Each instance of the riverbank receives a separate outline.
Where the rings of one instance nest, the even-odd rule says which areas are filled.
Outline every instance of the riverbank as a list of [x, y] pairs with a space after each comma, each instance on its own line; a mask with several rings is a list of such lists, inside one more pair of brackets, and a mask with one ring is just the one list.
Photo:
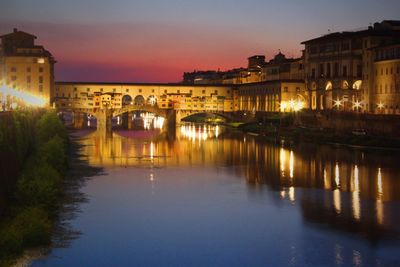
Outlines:
[[[8, 144], [11, 153], [15, 151], [21, 167], [18, 171], [18, 176], [10, 178], [9, 188], [6, 193], [5, 202], [2, 219], [0, 223], [0, 266], [11, 266], [15, 261], [26, 249], [51, 245], [51, 236], [55, 228], [55, 223], [58, 218], [59, 205], [64, 186], [63, 180], [68, 166], [67, 158], [68, 144], [68, 136], [65, 128], [55, 112], [50, 110], [39, 110], [34, 112], [26, 111], [18, 111], [13, 114], [12, 125], [1, 125], [2, 145]], [[6, 159], [5, 166], [15, 164]], [[9, 134], [14, 132], [15, 136]]]
[[252, 123], [233, 123], [225, 124], [230, 128], [239, 130], [251, 135], [255, 135], [266, 140], [277, 142], [281, 142], [296, 143], [303, 142], [321, 144], [325, 144], [337, 146], [345, 146], [354, 148], [358, 148], [378, 150], [393, 150], [400, 151], [400, 139], [386, 136], [371, 135], [363, 132], [336, 132], [332, 129], [316, 128], [309, 128], [290, 125], [281, 127], [270, 124], [256, 122]]

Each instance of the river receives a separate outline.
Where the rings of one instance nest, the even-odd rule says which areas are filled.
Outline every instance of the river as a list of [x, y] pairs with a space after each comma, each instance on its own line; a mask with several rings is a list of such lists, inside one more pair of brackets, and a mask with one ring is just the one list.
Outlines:
[[187, 125], [177, 128], [175, 132], [162, 132], [158, 130], [136, 131], [118, 131], [108, 135], [92, 132], [81, 139], [83, 157], [92, 166], [104, 168], [104, 173], [90, 178], [81, 189], [89, 201], [79, 205], [80, 213], [69, 221], [73, 229], [82, 233], [66, 247], [54, 247], [46, 257], [34, 261], [31, 266], [83, 266], [87, 267], [116, 266], [400, 266], [400, 175], [399, 154], [381, 153], [309, 144], [281, 145], [265, 142], [256, 137], [226, 130], [219, 126], [202, 126]]

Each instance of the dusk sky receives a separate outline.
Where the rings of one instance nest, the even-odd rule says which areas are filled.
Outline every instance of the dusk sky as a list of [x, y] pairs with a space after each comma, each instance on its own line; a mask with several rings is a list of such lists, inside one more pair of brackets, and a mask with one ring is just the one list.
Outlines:
[[288, 56], [300, 57], [302, 47], [299, 42], [334, 31], [357, 29], [385, 19], [399, 19], [400, 0], [304, 0], [300, 1], [278, 0], [205, 0], [201, 1], [179, 0], [82, 0], [78, 1], [40, 0], [1, 0], [0, 5], [0, 34], [10, 33], [14, 27], [38, 36], [37, 43], [45, 46], [56, 57], [56, 81], [158, 82], [176, 82], [181, 80], [184, 71], [218, 69], [225, 70], [246, 65], [247, 57], [256, 54], [264, 54], [268, 59], [280, 50]]

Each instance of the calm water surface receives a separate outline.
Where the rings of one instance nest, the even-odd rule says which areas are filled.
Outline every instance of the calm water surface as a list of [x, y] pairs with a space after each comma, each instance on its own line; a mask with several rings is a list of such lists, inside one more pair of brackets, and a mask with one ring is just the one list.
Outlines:
[[81, 212], [71, 222], [73, 228], [83, 233], [67, 247], [53, 249], [47, 258], [33, 262], [32, 266], [211, 266], [400, 266], [400, 162], [397, 153], [374, 153], [303, 144], [290, 147], [284, 147], [263, 142], [254, 137], [224, 131], [222, 127], [200, 126], [183, 126], [174, 133], [160, 133], [156, 131], [128, 131], [114, 132], [111, 137], [94, 132], [82, 138], [84, 156], [92, 166], [104, 167], [105, 174], [91, 178], [82, 189], [90, 201], [80, 205]]

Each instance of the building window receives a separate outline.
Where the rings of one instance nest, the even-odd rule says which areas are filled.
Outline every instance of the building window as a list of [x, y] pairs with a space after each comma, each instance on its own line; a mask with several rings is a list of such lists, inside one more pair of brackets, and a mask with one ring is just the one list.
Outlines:
[[319, 76], [322, 77], [324, 76], [324, 64], [320, 64], [319, 72]]
[[17, 68], [15, 67], [11, 67], [11, 71], [10, 69], [11, 72], [16, 72], [17, 70]]
[[152, 93], [156, 92], [154, 91], [156, 90], [152, 89]]
[[113, 88], [113, 92], [115, 93], [116, 92], [116, 88]]
[[77, 90], [77, 88], [75, 86], [74, 89], [75, 93]]
[[330, 63], [327, 63], [327, 71], [326, 75], [329, 79], [331, 75], [331, 67]]
[[284, 92], [288, 92], [288, 87], [284, 87]]
[[126, 93], [130, 92], [129, 91], [129, 89], [126, 89]]
[[167, 90], [164, 90], [164, 93], [167, 94]]
[[296, 87], [296, 92], [300, 92], [300, 87]]
[[177, 94], [180, 94], [180, 90], [177, 90]]
[[216, 89], [214, 92], [215, 95], [218, 95], [218, 91]]
[[100, 88], [100, 92], [103, 92], [103, 88]]
[[43, 83], [43, 76], [39, 76], [39, 83]]
[[43, 67], [39, 67], [39, 72], [42, 73], [43, 71]]
[[357, 65], [357, 77], [361, 77], [362, 75], [362, 65]]
[[16, 81], [17, 77], [15, 76], [11, 76], [11, 80], [14, 81]]
[[31, 68], [29, 67], [28, 66], [26, 70], [28, 70], [26, 71], [30, 73], [31, 72]]
[[206, 92], [206, 90], [202, 90], [202, 94], [205, 94]]
[[90, 92], [90, 88], [85, 89], [88, 91], [86, 92]]
[[315, 70], [316, 69], [312, 68], [312, 74], [311, 75], [312, 79], [315, 79]]
[[142, 89], [139, 89], [139, 93], [142, 93]]
[[342, 75], [343, 77], [347, 77], [347, 66], [343, 66], [343, 70]]

